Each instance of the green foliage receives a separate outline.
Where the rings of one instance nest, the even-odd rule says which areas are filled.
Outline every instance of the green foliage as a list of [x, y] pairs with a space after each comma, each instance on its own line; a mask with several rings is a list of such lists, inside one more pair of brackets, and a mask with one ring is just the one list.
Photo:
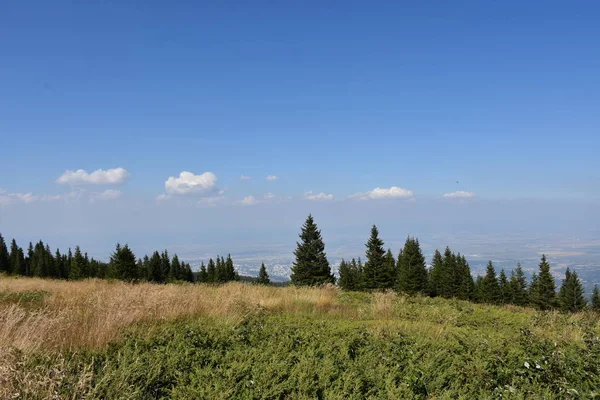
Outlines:
[[441, 253], [436, 248], [432, 261], [432, 265], [429, 271], [428, 289], [430, 296], [444, 296], [445, 292], [444, 275], [445, 275], [443, 259]]
[[[548, 338], [547, 330], [536, 329], [538, 324], [547, 324], [543, 314], [504, 311], [497, 307], [473, 305], [455, 300], [395, 297], [393, 301], [394, 318], [405, 322], [397, 327], [388, 320], [346, 320], [333, 317], [271, 314], [250, 316], [232, 326], [215, 319], [200, 318], [153, 327], [151, 334], [144, 325], [131, 329], [123, 341], [111, 344], [104, 352], [74, 352], [64, 358], [59, 370], [62, 381], [51, 388], [56, 398], [199, 399], [424, 399], [564, 399], [595, 398], [600, 384], [600, 338], [592, 320], [585, 320], [584, 339], [577, 343], [557, 337]], [[58, 370], [57, 365], [48, 355], [21, 361], [21, 366], [33, 372]], [[370, 294], [348, 294], [348, 306], [353, 307], [372, 299]], [[80, 379], [70, 378], [91, 365], [83, 396]], [[442, 323], [445, 334], [435, 335], [426, 326], [437, 327]], [[568, 321], [559, 319], [553, 323], [560, 329], [568, 325]]]
[[499, 284], [497, 279], [496, 274], [492, 261], [489, 261], [486, 271], [486, 275], [484, 277], [482, 282], [482, 286], [483, 296], [482, 301], [489, 304], [500, 304], [501, 296]]
[[379, 237], [379, 233], [377, 228], [374, 224], [371, 229], [371, 234], [366, 246], [366, 260], [363, 271], [363, 281], [362, 285], [364, 289], [371, 290], [379, 290], [392, 288], [395, 280], [394, 275], [394, 270], [393, 265], [390, 265], [390, 259], [386, 260], [386, 252], [384, 248], [384, 243]]
[[117, 245], [115, 251], [110, 258], [110, 265], [115, 274], [114, 278], [126, 281], [135, 281], [140, 279], [140, 274], [136, 261], [136, 258], [134, 254], [127, 244], [122, 247], [118, 244]]
[[5, 241], [2, 235], [0, 233], [0, 273], [5, 273], [9, 274], [12, 273], [12, 269], [8, 249]]
[[520, 306], [525, 306], [529, 303], [528, 288], [526, 278], [521, 266], [519, 263], [514, 271], [511, 271], [511, 274], [509, 282], [509, 303]]
[[539, 267], [539, 272], [537, 281], [535, 286], [533, 285], [535, 292], [533, 296], [534, 304], [538, 309], [547, 310], [556, 307], [556, 287], [554, 279], [550, 272], [550, 266], [546, 259], [545, 255], [543, 255]]
[[499, 292], [499, 304], [508, 304], [511, 297], [509, 282], [504, 269], [502, 269], [498, 280]]
[[325, 254], [325, 245], [322, 239], [320, 231], [314, 221], [312, 215], [309, 215], [303, 225], [299, 236], [301, 241], [297, 243], [297, 247], [294, 253], [295, 259], [292, 268], [291, 280], [293, 284], [301, 286], [312, 286], [335, 282], [334, 276], [332, 275], [330, 266]]
[[591, 299], [591, 309], [596, 312], [600, 312], [600, 290], [598, 287], [598, 285], [594, 285], [593, 293]]
[[418, 240], [412, 237], [408, 237], [398, 259], [397, 272], [398, 270], [397, 287], [398, 291], [410, 294], [425, 293], [428, 286], [427, 280], [428, 276], [425, 258], [422, 253]]
[[261, 265], [256, 283], [264, 285], [270, 285], [271, 283], [269, 276], [266, 270], [266, 268], [264, 262]]
[[342, 260], [339, 267], [339, 279], [338, 283], [341, 288], [348, 291], [356, 291], [362, 289], [362, 263], [359, 257], [358, 263], [354, 258], [349, 262], [344, 261], [346, 260]]
[[569, 268], [567, 268], [563, 282], [558, 295], [558, 301], [561, 311], [566, 312], [579, 312], [585, 309], [587, 305], [587, 302], [584, 296], [584, 292], [581, 281], [579, 279], [576, 272], [571, 272]]

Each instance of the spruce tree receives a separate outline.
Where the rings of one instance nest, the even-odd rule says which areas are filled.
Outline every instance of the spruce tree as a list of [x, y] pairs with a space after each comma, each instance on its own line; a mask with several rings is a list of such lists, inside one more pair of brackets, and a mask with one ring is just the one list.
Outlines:
[[228, 254], [228, 256], [225, 262], [225, 269], [227, 281], [232, 281], [239, 280], [239, 276], [237, 274], [235, 270], [234, 264], [232, 260], [231, 254]]
[[16, 243], [14, 238], [11, 243], [10, 256], [10, 263], [13, 274], [18, 275], [25, 275], [25, 263], [23, 251]]
[[474, 301], [478, 303], [484, 303], [486, 302], [486, 298], [484, 284], [484, 279], [483, 277], [478, 275], [474, 282], [474, 286], [473, 297]]
[[393, 283], [393, 279], [386, 267], [385, 261], [385, 256], [386, 252], [383, 247], [384, 243], [379, 237], [379, 233], [377, 228], [374, 224], [371, 230], [371, 234], [366, 246], [366, 261], [364, 267], [363, 280], [364, 288], [368, 290], [376, 290], [389, 288], [391, 283]]
[[338, 271], [338, 276], [337, 283], [340, 288], [344, 290], [352, 290], [352, 278], [349, 263], [342, 259], [339, 266]]
[[483, 279], [482, 284], [482, 288], [483, 301], [490, 304], [500, 304], [500, 291], [499, 284], [497, 279], [496, 274], [492, 261], [489, 261], [486, 271], [486, 274]]
[[536, 301], [536, 305], [539, 309], [546, 310], [553, 308], [556, 304], [556, 287], [554, 279], [550, 272], [550, 266], [546, 259], [545, 255], [543, 255], [539, 267], [539, 272], [537, 286]]
[[0, 233], [0, 273], [5, 273], [10, 274], [13, 272], [12, 271], [8, 249], [5, 241], [2, 235]]
[[510, 298], [512, 297], [510, 293], [510, 287], [507, 276], [506, 275], [504, 269], [502, 269], [498, 280], [499, 288], [499, 303], [502, 304], [507, 304], [510, 302]]
[[529, 287], [528, 293], [529, 305], [533, 307], [537, 307], [537, 305], [539, 302], [538, 298], [539, 294], [539, 280], [538, 275], [537, 273], [533, 273]]
[[559, 291], [558, 301], [561, 311], [566, 312], [579, 312], [585, 309], [587, 305], [582, 284], [578, 277], [576, 272], [571, 272], [568, 267], [565, 274], [565, 278]]
[[195, 282], [194, 278], [194, 274], [192, 270], [191, 266], [189, 263], [185, 263], [184, 270], [185, 280], [188, 282], [193, 283]]
[[172, 281], [183, 280], [182, 273], [182, 266], [177, 255], [175, 253], [172, 260], [170, 265], [169, 276], [169, 280]]
[[474, 283], [473, 278], [471, 274], [470, 267], [465, 257], [458, 254], [456, 258], [456, 262], [458, 282], [456, 297], [462, 300], [472, 300], [474, 296]]
[[335, 279], [331, 272], [331, 269], [325, 253], [325, 245], [322, 239], [320, 231], [314, 221], [312, 215], [309, 215], [303, 225], [299, 236], [301, 241], [297, 243], [297, 247], [294, 253], [295, 259], [292, 268], [291, 280], [293, 284], [301, 286], [307, 286], [321, 285], [327, 283], [334, 283]]
[[385, 285], [384, 289], [394, 289], [396, 284], [397, 278], [397, 270], [396, 261], [390, 248], [386, 253], [384, 258], [383, 269], [383, 273], [387, 278], [384, 279]]
[[158, 251], [154, 251], [152, 255], [149, 260], [149, 267], [150, 281], [157, 282], [162, 282], [162, 261], [160, 253]]
[[509, 281], [510, 291], [509, 289], [510, 297], [510, 303], [519, 306], [525, 306], [529, 303], [528, 292], [528, 288], [526, 278], [521, 266], [519, 262], [516, 269], [511, 272], [511, 276]]
[[397, 290], [403, 292], [411, 294], [424, 293], [427, 289], [427, 271], [425, 258], [422, 253], [418, 240], [409, 236], [406, 241], [403, 249], [399, 258], [398, 267], [398, 281]]
[[161, 254], [160, 258], [161, 260], [161, 270], [160, 268], [161, 273], [159, 282], [164, 283], [167, 281], [169, 272], [171, 268], [170, 263], [170, 258], [167, 250], [165, 249]]
[[270, 285], [271, 282], [265, 266], [264, 261], [261, 265], [258, 276], [256, 283], [263, 285]]
[[82, 272], [84, 261], [85, 261], [79, 246], [76, 246], [74, 254], [71, 260], [71, 263], [69, 271], [69, 280], [78, 280], [83, 277]]
[[200, 283], [207, 283], [208, 281], [208, 276], [205, 264], [202, 261], [200, 270], [198, 274], [198, 279], [196, 280]]
[[428, 290], [429, 294], [433, 297], [442, 296], [443, 290], [443, 280], [444, 276], [443, 265], [443, 259], [441, 253], [436, 249], [433, 257], [431, 267], [429, 271]]
[[217, 276], [216, 271], [216, 266], [212, 258], [210, 258], [208, 262], [207, 273], [207, 282], [211, 283], [215, 283], [216, 281]]
[[118, 279], [131, 282], [139, 280], [139, 276], [136, 258], [134, 254], [127, 244], [121, 247], [118, 243], [115, 252], [111, 255], [110, 260], [111, 268], [115, 271], [117, 280]]
[[591, 309], [596, 312], [600, 312], [600, 290], [598, 287], [598, 285], [594, 285], [594, 287], [591, 299]]

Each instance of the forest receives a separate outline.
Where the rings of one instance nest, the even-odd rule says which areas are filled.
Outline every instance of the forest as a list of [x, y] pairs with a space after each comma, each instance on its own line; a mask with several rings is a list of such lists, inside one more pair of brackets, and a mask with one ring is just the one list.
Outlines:
[[[520, 264], [508, 274], [502, 269], [498, 275], [492, 262], [488, 263], [485, 275], [473, 277], [466, 257], [447, 248], [442, 252], [435, 250], [429, 268], [417, 238], [409, 236], [396, 257], [390, 248], [386, 250], [377, 228], [373, 225], [366, 246], [364, 263], [361, 258], [340, 261], [336, 277], [326, 256], [324, 239], [313, 217], [309, 215], [300, 230], [290, 282], [297, 286], [314, 286], [334, 284], [347, 291], [393, 291], [410, 295], [420, 294], [434, 297], [455, 298], [484, 304], [528, 306], [543, 310], [557, 309], [566, 312], [578, 312], [588, 308], [600, 312], [600, 289], [595, 285], [590, 301], [586, 299], [582, 283], [576, 272], [568, 268], [559, 290], [546, 257], [542, 255], [538, 270], [528, 281]], [[58, 249], [53, 253], [48, 245], [41, 240], [34, 245], [30, 241], [26, 254], [13, 238], [9, 247], [0, 233], [0, 274], [70, 280], [93, 278], [122, 280], [128, 282], [146, 282], [164, 283], [180, 281], [217, 284], [241, 280], [231, 256], [210, 258], [206, 265], [203, 261], [198, 272], [193, 272], [190, 264], [179, 260], [176, 254], [170, 257], [167, 249], [139, 259], [127, 244], [117, 244], [107, 263], [89, 257], [78, 246], [63, 253]], [[264, 262], [257, 278], [244, 277], [244, 281], [250, 281], [262, 284], [271, 284]]]

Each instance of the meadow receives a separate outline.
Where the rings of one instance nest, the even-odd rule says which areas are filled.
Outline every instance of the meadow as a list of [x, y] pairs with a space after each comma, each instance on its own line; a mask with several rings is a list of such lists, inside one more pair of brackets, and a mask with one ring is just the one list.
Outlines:
[[370, 398], [461, 399], [534, 398], [580, 399], [600, 398], [600, 325], [597, 314], [589, 312], [570, 314], [510, 306], [490, 306], [463, 301], [385, 293], [348, 293], [330, 285], [319, 288], [274, 287], [234, 282], [222, 285], [130, 283], [92, 279], [75, 282], [29, 278], [0, 277], [0, 399], [101, 399], [195, 398], [204, 399], [357, 399]]

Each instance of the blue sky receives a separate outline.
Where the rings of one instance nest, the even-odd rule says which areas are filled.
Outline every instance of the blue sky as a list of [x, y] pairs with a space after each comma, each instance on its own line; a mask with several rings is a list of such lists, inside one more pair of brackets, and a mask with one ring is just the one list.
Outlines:
[[[71, 244], [84, 233], [114, 240], [127, 233], [126, 241], [148, 233], [140, 221], [157, 217], [157, 228], [167, 233], [153, 240], [158, 244], [177, 244], [183, 236], [168, 221], [206, 221], [207, 227], [223, 224], [206, 216], [221, 214], [225, 221], [221, 241], [273, 219], [261, 232], [267, 239], [278, 224], [299, 226], [300, 215], [315, 210], [347, 210], [327, 224], [346, 227], [348, 218], [375, 222], [372, 206], [401, 216], [412, 203], [420, 203], [413, 230], [419, 230], [419, 221], [461, 203], [461, 215], [493, 230], [482, 215], [494, 215], [498, 202], [516, 202], [522, 206], [510, 208], [516, 224], [532, 211], [550, 203], [551, 216], [562, 215], [568, 228], [573, 207], [583, 214], [579, 220], [593, 224], [600, 196], [600, 46], [600, 5], [596, 2], [498, 2], [462, 1], [432, 4], [424, 2], [225, 2], [196, 5], [186, 2], [129, 1], [80, 3], [61, 1], [13, 1], [2, 5], [0, 24], [0, 230], [6, 235], [34, 239], [43, 234]], [[116, 217], [130, 228], [117, 231], [98, 222]], [[101, 171], [92, 178], [82, 173], [57, 181], [67, 171]], [[458, 198], [442, 197], [459, 191]], [[185, 170], [195, 176], [180, 178]], [[470, 212], [483, 207], [488, 213]]]

